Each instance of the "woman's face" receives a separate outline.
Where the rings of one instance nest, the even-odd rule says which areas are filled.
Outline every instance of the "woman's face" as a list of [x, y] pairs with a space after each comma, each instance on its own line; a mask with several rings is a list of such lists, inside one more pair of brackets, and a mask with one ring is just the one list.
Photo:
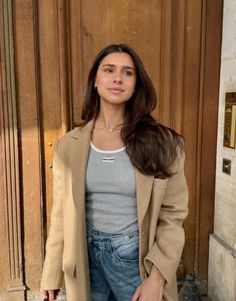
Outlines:
[[112, 104], [121, 104], [126, 102], [132, 95], [134, 93], [136, 81], [136, 73], [134, 63], [130, 55], [126, 53], [118, 53], [112, 53], [106, 56], [101, 62], [98, 68], [95, 81], [95, 85], [99, 94], [101, 102], [106, 102]]

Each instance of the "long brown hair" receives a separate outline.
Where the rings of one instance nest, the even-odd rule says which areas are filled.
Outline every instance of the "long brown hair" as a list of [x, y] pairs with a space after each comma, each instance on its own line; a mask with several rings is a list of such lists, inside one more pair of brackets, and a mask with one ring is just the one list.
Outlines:
[[94, 61], [89, 73], [88, 78], [85, 97], [81, 117], [82, 121], [78, 126], [84, 126], [91, 120], [97, 117], [100, 109], [100, 98], [96, 88], [94, 88], [97, 71], [102, 60], [109, 54], [117, 52], [123, 52], [129, 54], [133, 60], [136, 71], [136, 81], [135, 92], [130, 99], [126, 102], [125, 117], [121, 132], [121, 136], [132, 164], [143, 173], [149, 175], [154, 175], [155, 177], [164, 178], [172, 176], [174, 172], [171, 172], [170, 167], [175, 160], [177, 155], [177, 148], [182, 149], [183, 143], [183, 138], [173, 130], [158, 123], [151, 115], [157, 104], [157, 99], [154, 87], [147, 73], [144, 68], [141, 60], [134, 50], [125, 44], [116, 45], [112, 44], [103, 49], [97, 56]]

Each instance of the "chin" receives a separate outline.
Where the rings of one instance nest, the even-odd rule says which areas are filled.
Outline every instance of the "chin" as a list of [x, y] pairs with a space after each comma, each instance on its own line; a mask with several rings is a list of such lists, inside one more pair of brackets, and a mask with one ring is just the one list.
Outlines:
[[123, 100], [125, 99], [119, 100], [113, 100], [109, 99], [111, 100], [107, 101], [108, 103], [116, 105], [120, 105], [126, 103], [128, 100], [129, 99], [125, 100], [127, 99]]
[[129, 99], [130, 98], [124, 98], [114, 97], [110, 97], [108, 98], [103, 98], [104, 102], [106, 103], [115, 104], [117, 105], [126, 103]]

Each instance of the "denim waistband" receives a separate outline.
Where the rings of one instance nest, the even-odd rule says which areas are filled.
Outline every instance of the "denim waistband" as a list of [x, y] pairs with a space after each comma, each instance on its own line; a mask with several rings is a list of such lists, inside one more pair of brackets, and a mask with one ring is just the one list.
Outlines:
[[102, 238], [109, 238], [107, 239], [114, 238], [118, 238], [124, 236], [137, 236], [139, 235], [139, 231], [137, 230], [129, 232], [119, 233], [111, 233], [105, 232], [95, 229], [89, 225], [87, 223], [87, 235], [90, 236]]

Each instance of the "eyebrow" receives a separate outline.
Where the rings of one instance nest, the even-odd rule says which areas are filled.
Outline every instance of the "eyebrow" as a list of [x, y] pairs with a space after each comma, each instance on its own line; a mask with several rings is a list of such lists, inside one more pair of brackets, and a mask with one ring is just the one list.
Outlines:
[[[103, 67], [107, 66], [110, 67], [116, 67], [116, 65], [114, 64], [105, 64], [101, 66]], [[130, 66], [125, 66], [127, 65], [121, 67], [124, 69], [130, 69], [135, 70], [135, 68]]]

